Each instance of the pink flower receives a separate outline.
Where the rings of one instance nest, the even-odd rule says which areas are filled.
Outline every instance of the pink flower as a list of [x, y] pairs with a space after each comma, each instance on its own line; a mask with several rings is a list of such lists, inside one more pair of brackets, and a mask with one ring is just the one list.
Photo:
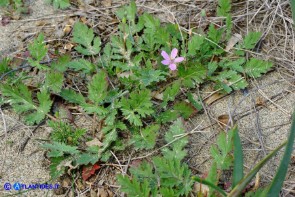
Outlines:
[[170, 70], [174, 71], [175, 70], [177, 69], [176, 64], [177, 63], [179, 63], [183, 61], [184, 59], [184, 57], [176, 57], [178, 53], [178, 49], [174, 48], [171, 52], [170, 56], [166, 53], [168, 52], [162, 51], [161, 54], [164, 59], [160, 62], [165, 65], [169, 65]]

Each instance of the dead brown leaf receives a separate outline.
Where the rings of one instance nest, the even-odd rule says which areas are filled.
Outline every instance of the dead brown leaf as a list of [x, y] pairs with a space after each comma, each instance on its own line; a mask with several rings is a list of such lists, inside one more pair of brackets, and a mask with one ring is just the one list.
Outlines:
[[217, 100], [223, 97], [224, 95], [219, 93], [215, 93], [213, 94], [209, 97], [207, 99], [206, 98], [204, 102], [208, 105], [212, 104], [213, 103]]
[[204, 196], [204, 197], [208, 196], [209, 192], [209, 187], [203, 184], [197, 183], [195, 183], [194, 186], [194, 190], [198, 197], [199, 196]]
[[71, 29], [71, 25], [66, 25], [64, 29], [63, 30], [64, 34], [67, 35], [71, 32], [72, 28]]
[[221, 124], [221, 126], [225, 126], [228, 125], [229, 121], [229, 115], [225, 114], [224, 115], [220, 115], [218, 118], [219, 124]]
[[38, 21], [35, 23], [37, 27], [38, 26], [44, 26], [48, 23], [45, 21], [42, 20]]
[[81, 19], [80, 19], [82, 23], [87, 24], [87, 18], [85, 17], [81, 17]]
[[68, 23], [68, 25], [73, 26], [76, 22], [73, 18], [69, 18]]
[[68, 51], [71, 51], [74, 46], [72, 43], [67, 43], [66, 45], [65, 43], [64, 49]]
[[242, 40], [242, 36], [241, 35], [236, 33], [236, 34], [233, 35], [229, 40], [226, 47], [225, 51], [227, 51], [227, 52], [231, 50], [238, 42]]
[[162, 101], [163, 99], [163, 93], [158, 93], [157, 91], [153, 91], [155, 92], [152, 92], [152, 97]]
[[127, 78], [131, 75], [131, 72], [127, 71], [125, 72], [120, 73], [119, 72], [118, 77]]
[[101, 141], [96, 138], [93, 139], [93, 140], [86, 142], [86, 144], [88, 147], [93, 146], [97, 146], [101, 147], [103, 144]]
[[256, 105], [259, 106], [266, 106], [265, 100], [261, 97], [257, 97], [259, 98], [256, 98]]
[[102, 0], [101, 4], [105, 7], [111, 7], [112, 5], [112, 0]]
[[113, 196], [112, 192], [108, 190], [109, 189], [102, 187], [101, 189], [99, 186], [97, 193], [97, 197], [112, 197]]

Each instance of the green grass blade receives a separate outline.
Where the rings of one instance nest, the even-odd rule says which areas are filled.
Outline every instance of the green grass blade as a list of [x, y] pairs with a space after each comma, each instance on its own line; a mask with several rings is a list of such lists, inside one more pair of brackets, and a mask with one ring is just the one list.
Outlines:
[[234, 188], [243, 177], [244, 176], [243, 171], [243, 154], [241, 142], [238, 131], [237, 127], [236, 125], [233, 129], [233, 133], [234, 147], [234, 159], [233, 176], [233, 186]]
[[290, 0], [291, 7], [292, 13], [293, 21], [295, 24], [295, 0]]
[[290, 133], [286, 147], [284, 155], [278, 170], [271, 184], [267, 194], [268, 197], [275, 197], [279, 196], [279, 194], [283, 185], [284, 180], [287, 173], [288, 166], [290, 162], [291, 156], [293, 149], [294, 142], [295, 136], [295, 113], [294, 111], [293, 115], [291, 128]]
[[270, 153], [254, 167], [254, 169], [249, 172], [233, 189], [228, 195], [228, 197], [235, 197], [239, 196], [247, 185], [261, 168], [265, 165], [267, 161], [268, 161], [282, 148], [286, 145], [287, 141], [286, 141]]
[[212, 188], [213, 189], [214, 189], [224, 196], [227, 196], [227, 193], [217, 186], [210, 182], [204, 179], [202, 179], [198, 177], [192, 177], [193, 180], [200, 183], [208, 186]]

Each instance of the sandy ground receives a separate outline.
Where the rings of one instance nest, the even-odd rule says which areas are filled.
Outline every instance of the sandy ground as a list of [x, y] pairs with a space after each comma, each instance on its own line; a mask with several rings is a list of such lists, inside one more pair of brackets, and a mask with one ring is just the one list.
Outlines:
[[[4, 109], [2, 108], [0, 124], [0, 192], [0, 196], [4, 196], [8, 194], [14, 194], [17, 192], [13, 189], [9, 191], [4, 189], [5, 183], [9, 183], [12, 185], [17, 182], [23, 184], [36, 184], [51, 183], [49, 174], [44, 156], [44, 151], [40, 147], [40, 142], [33, 139], [47, 139], [49, 134], [49, 130], [41, 127], [37, 130], [33, 136], [31, 132], [36, 127], [30, 127], [22, 124], [19, 117], [9, 109]], [[49, 15], [57, 14], [57, 11], [56, 11], [42, 0], [38, 0], [31, 4], [30, 8], [31, 10], [31, 14], [17, 21], [14, 21], [6, 26], [0, 26], [0, 58], [1, 58], [8, 54], [13, 56], [19, 52], [24, 50], [24, 44], [23, 39], [30, 38], [40, 31], [41, 28], [36, 19], [40, 17], [45, 17]], [[51, 196], [54, 194], [49, 190], [36, 190], [21, 194], [19, 196]], [[19, 152], [20, 145], [23, 143], [27, 136], [32, 136], [23, 152]], [[45, 9], [39, 9], [41, 8], [47, 8]]]
[[[290, 127], [290, 116], [294, 110], [295, 102], [295, 93], [294, 82], [290, 81], [285, 73], [279, 69], [270, 73], [258, 80], [250, 81], [249, 95], [238, 91], [221, 99], [206, 107], [206, 113], [194, 117], [187, 123], [190, 128], [197, 128], [206, 132], [194, 134], [190, 136], [190, 143], [188, 147], [189, 155], [187, 162], [195, 169], [202, 172], [206, 172], [210, 165], [210, 158], [208, 155], [210, 145], [215, 141], [215, 137], [219, 130], [224, 129], [217, 122], [219, 115], [229, 115], [238, 125], [242, 140], [245, 157], [245, 170], [249, 171], [256, 162], [285, 140]], [[49, 129], [43, 126], [37, 130], [23, 152], [19, 152], [19, 147], [25, 137], [30, 135], [34, 127], [29, 127], [20, 122], [20, 118], [16, 115], [8, 108], [2, 109], [0, 123], [0, 196], [15, 193], [15, 191], [6, 191], [3, 187], [5, 183], [13, 183], [18, 182], [26, 184], [37, 183], [44, 183], [50, 180], [47, 161], [44, 158], [44, 152], [40, 147], [40, 139], [46, 139], [49, 134]], [[43, 0], [37, 0], [30, 6], [32, 10], [32, 14], [17, 21], [15, 21], [6, 26], [0, 26], [0, 58], [8, 54], [13, 56], [20, 50], [24, 50], [23, 39], [29, 40], [37, 33], [42, 30], [54, 31], [58, 25], [65, 17], [57, 17], [63, 13], [55, 10], [50, 6], [45, 4]], [[262, 183], [269, 180], [273, 176], [280, 159], [280, 154], [269, 163], [260, 174], [262, 178]], [[289, 169], [288, 178], [286, 182], [284, 191], [286, 195], [295, 196], [294, 190], [295, 186], [295, 166], [293, 162]], [[53, 191], [35, 190], [20, 196], [54, 196]], [[52, 24], [51, 26], [40, 26], [40, 21], [52, 17], [45, 22]], [[211, 91], [209, 86], [202, 88], [200, 94], [206, 95], [206, 92]], [[152, 12], [157, 12], [157, 9], [153, 10], [145, 8]], [[277, 63], [278, 68], [285, 67], [279, 65], [282, 63]], [[165, 20], [174, 20], [171, 16]], [[287, 75], [294, 75], [295, 72]], [[54, 15], [57, 18], [52, 19]]]
[[[223, 128], [215, 124], [213, 128], [217, 128], [216, 130], [212, 130], [211, 123], [215, 123], [219, 116], [223, 115], [227, 115], [233, 119], [237, 124], [242, 141], [245, 159], [245, 172], [247, 172], [252, 168], [254, 164], [287, 139], [290, 127], [290, 118], [295, 106], [295, 89], [290, 86], [289, 83], [284, 80], [279, 73], [274, 72], [268, 74], [257, 81], [253, 82], [249, 90], [249, 94], [245, 95], [241, 91], [227, 96], [209, 106], [207, 110], [209, 116], [203, 115], [197, 116], [191, 120], [194, 126], [200, 128], [201, 131], [203, 127], [207, 133], [197, 134], [191, 136], [189, 150], [191, 156], [189, 160], [190, 165], [201, 171], [207, 171], [210, 166], [210, 157], [208, 153], [210, 146], [214, 140], [217, 133]], [[260, 174], [265, 178], [264, 181], [269, 180], [275, 173], [276, 168], [279, 163], [280, 156], [276, 156]], [[289, 170], [289, 177], [288, 188], [293, 189], [295, 182], [295, 167], [292, 163]]]

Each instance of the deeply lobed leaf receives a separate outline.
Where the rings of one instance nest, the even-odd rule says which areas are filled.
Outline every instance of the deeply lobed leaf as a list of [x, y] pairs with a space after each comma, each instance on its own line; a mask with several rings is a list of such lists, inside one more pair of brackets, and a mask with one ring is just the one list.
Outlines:
[[97, 55], [100, 51], [100, 49], [101, 41], [99, 37], [95, 37], [92, 29], [87, 27], [88, 26], [80, 22], [76, 22], [73, 29], [73, 41], [81, 45], [79, 45], [75, 47], [76, 50], [84, 55]]

